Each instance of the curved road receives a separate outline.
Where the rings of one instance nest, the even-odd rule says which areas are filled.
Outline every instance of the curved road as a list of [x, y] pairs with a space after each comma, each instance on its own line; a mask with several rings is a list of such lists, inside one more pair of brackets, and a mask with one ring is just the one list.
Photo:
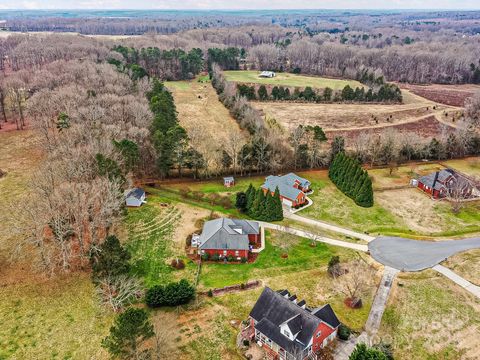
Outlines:
[[381, 236], [367, 244], [371, 255], [374, 259], [383, 264], [402, 271], [418, 271], [433, 267], [456, 253], [476, 248], [480, 248], [480, 237], [461, 240], [454, 240], [434, 242], [414, 240], [396, 237]]

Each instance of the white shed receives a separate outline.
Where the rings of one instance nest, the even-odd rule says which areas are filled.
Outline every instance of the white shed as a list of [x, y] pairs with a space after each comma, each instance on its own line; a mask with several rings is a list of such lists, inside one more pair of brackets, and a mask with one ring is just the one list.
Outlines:
[[259, 77], [268, 78], [272, 78], [276, 76], [275, 72], [271, 71], [262, 71], [259, 75]]
[[133, 207], [138, 207], [142, 205], [144, 203], [146, 203], [146, 195], [144, 190], [139, 188], [133, 188], [135, 189], [127, 190], [125, 193], [125, 198], [126, 206]]

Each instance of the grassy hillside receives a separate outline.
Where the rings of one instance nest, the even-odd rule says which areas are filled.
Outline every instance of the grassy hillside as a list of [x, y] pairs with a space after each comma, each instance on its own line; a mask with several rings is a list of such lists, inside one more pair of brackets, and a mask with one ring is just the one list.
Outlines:
[[328, 87], [334, 90], [342, 90], [347, 84], [354, 88], [363, 86], [360, 82], [353, 80], [333, 79], [320, 77], [300, 75], [285, 73], [276, 73], [275, 78], [261, 78], [258, 76], [259, 72], [255, 71], [225, 71], [224, 74], [227, 80], [236, 82], [265, 84], [274, 85], [279, 85], [295, 87], [304, 87], [309, 86], [315, 88], [324, 88]]

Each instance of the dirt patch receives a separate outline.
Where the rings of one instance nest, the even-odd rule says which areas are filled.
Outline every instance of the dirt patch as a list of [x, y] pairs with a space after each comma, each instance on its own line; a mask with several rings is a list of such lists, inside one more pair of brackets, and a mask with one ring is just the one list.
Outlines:
[[445, 225], [443, 219], [436, 214], [434, 208], [437, 203], [433, 201], [427, 196], [413, 187], [408, 189], [404, 189], [384, 191], [376, 193], [376, 200], [379, 205], [393, 213], [397, 217], [402, 219], [406, 224], [408, 228], [415, 232], [426, 233], [439, 232], [443, 230]]
[[424, 85], [399, 84], [402, 90], [407, 89], [415, 94], [432, 101], [451, 106], [463, 107], [466, 99], [472, 96], [476, 91], [480, 90], [480, 86], [470, 85], [439, 85], [441, 84]]
[[186, 243], [185, 243], [187, 236], [192, 234], [194, 232], [200, 232], [201, 230], [197, 225], [199, 220], [203, 219], [211, 214], [210, 210], [202, 209], [203, 208], [193, 207], [185, 204], [179, 203], [175, 205], [181, 212], [181, 226], [177, 226], [174, 233], [173, 239], [174, 247], [176, 252], [180, 251], [185, 248]]

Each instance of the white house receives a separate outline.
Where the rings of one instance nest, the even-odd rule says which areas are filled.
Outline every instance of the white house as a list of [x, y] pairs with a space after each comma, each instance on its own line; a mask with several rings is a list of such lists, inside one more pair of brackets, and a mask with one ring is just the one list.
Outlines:
[[125, 198], [126, 206], [133, 207], [138, 207], [142, 205], [144, 203], [146, 203], [146, 195], [144, 190], [139, 188], [135, 188], [130, 190], [125, 191]]

